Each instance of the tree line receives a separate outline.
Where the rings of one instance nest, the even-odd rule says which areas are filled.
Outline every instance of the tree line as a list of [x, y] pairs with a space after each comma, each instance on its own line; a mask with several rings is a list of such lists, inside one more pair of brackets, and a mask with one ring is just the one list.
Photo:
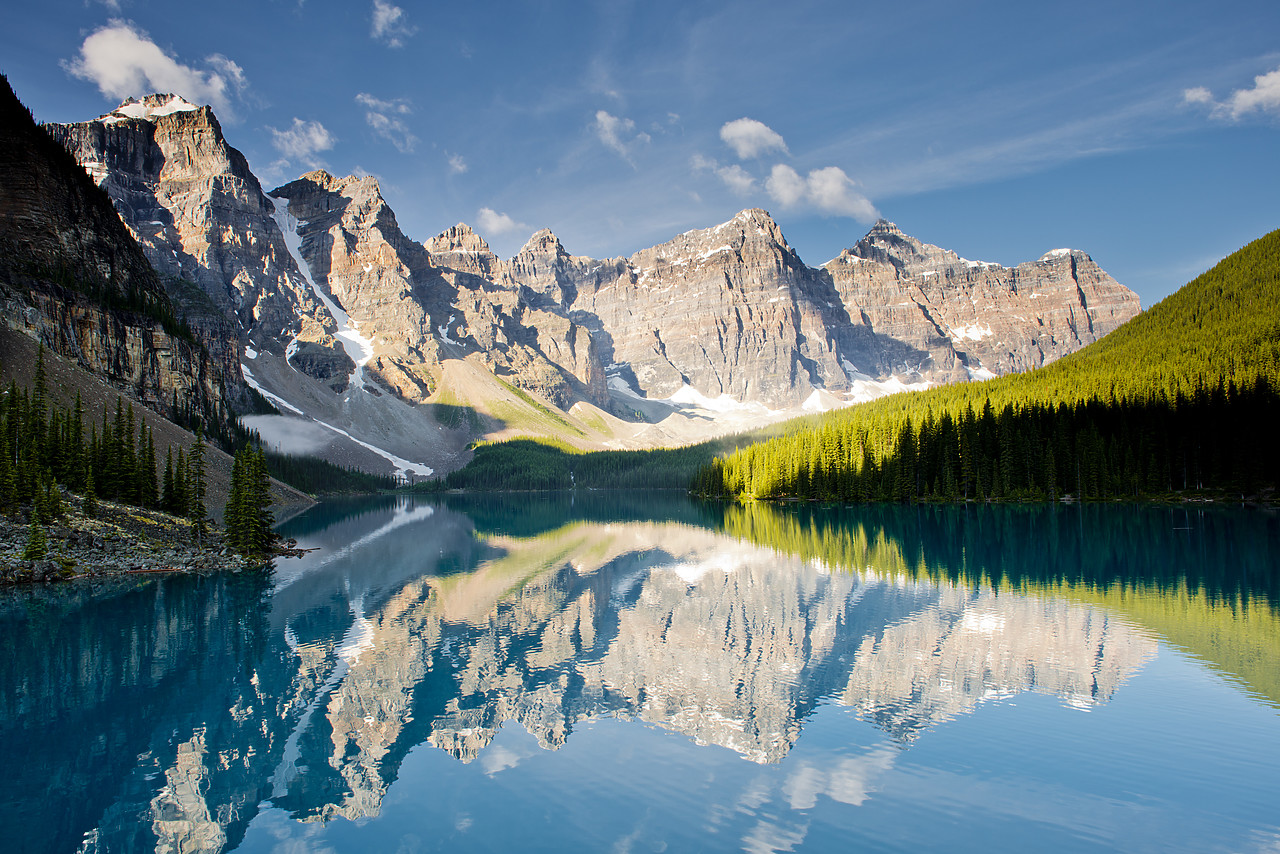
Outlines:
[[[87, 417], [79, 392], [72, 407], [51, 404], [42, 345], [37, 352], [32, 387], [20, 388], [12, 381], [0, 400], [0, 511], [11, 513], [26, 505], [32, 508], [32, 525], [46, 526], [66, 511], [60, 499], [60, 485], [84, 497], [83, 512], [94, 515], [99, 499], [162, 512], [191, 521], [198, 537], [206, 536], [210, 522], [207, 506], [206, 442], [199, 424], [189, 448], [169, 446], [162, 471], [158, 464], [153, 428], [136, 415], [132, 404], [117, 396], [113, 414], [104, 406], [100, 421]], [[263, 452], [245, 448], [237, 458], [246, 460], [243, 473], [233, 468], [232, 497], [236, 499], [228, 535], [236, 549], [247, 554], [266, 554], [264, 545], [275, 543], [270, 534], [270, 493]], [[34, 557], [41, 537], [33, 527]]]
[[1017, 375], [899, 395], [792, 423], [780, 437], [726, 454], [701, 467], [691, 482], [694, 493], [735, 498], [799, 498], [859, 501], [984, 498], [1135, 497], [1193, 490], [1227, 491], [1255, 495], [1280, 483], [1273, 432], [1280, 406], [1280, 242], [1279, 230], [1246, 246], [1151, 309], [1095, 343], [1044, 368]]
[[709, 497], [772, 499], [790, 498], [847, 501], [985, 500], [1146, 497], [1189, 491], [1226, 491], [1252, 496], [1280, 481], [1280, 453], [1273, 438], [1275, 424], [1280, 423], [1280, 397], [1264, 377], [1245, 390], [1230, 384], [1172, 398], [1158, 394], [1142, 401], [1093, 399], [1076, 403], [1004, 405], [997, 411], [987, 398], [978, 412], [968, 405], [957, 420], [949, 411], [904, 417], [893, 430], [859, 421], [834, 421], [819, 428], [748, 447], [703, 466], [692, 480], [691, 491]]

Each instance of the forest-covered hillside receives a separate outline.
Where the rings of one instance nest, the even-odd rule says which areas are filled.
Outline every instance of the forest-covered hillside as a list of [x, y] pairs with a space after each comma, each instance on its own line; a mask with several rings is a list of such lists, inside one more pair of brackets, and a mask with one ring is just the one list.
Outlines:
[[720, 456], [697, 472], [695, 492], [739, 498], [797, 497], [842, 500], [914, 500], [922, 498], [1026, 498], [1144, 496], [1199, 490], [1256, 494], [1274, 489], [1280, 470], [1274, 431], [1280, 416], [1280, 230], [1246, 246], [1151, 309], [1094, 344], [1041, 369], [988, 381], [902, 394], [794, 424], [785, 435]]

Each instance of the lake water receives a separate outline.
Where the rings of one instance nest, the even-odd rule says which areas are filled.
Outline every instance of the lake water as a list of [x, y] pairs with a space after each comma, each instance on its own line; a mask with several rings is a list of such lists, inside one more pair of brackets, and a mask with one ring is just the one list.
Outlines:
[[211, 577], [153, 577], [0, 594], [0, 847], [7, 851], [319, 852], [512, 851], [1280, 851], [1280, 524], [1275, 513], [1251, 509], [1142, 507], [725, 507], [656, 493], [372, 500], [320, 506], [282, 527], [312, 552], [263, 572]]

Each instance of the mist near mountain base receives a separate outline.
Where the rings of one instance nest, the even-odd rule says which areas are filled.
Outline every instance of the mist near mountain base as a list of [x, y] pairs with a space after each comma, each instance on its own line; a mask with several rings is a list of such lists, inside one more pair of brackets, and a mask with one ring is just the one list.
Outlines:
[[294, 417], [278, 415], [245, 416], [240, 422], [247, 428], [257, 432], [266, 446], [279, 452], [298, 455], [317, 453], [331, 442], [334, 437], [331, 432], [313, 422]]

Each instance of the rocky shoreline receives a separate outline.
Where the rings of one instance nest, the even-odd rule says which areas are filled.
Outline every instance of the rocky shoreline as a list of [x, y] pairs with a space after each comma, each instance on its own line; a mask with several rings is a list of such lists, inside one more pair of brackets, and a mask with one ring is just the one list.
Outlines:
[[0, 585], [62, 581], [78, 578], [147, 573], [201, 573], [217, 571], [239, 572], [264, 566], [262, 560], [243, 557], [227, 548], [222, 529], [210, 524], [208, 533], [198, 541], [192, 521], [158, 512], [99, 500], [94, 516], [85, 516], [81, 497], [63, 492], [66, 512], [44, 529], [48, 544], [46, 557], [39, 560], [22, 560], [30, 529], [29, 508], [12, 515], [0, 515]]

